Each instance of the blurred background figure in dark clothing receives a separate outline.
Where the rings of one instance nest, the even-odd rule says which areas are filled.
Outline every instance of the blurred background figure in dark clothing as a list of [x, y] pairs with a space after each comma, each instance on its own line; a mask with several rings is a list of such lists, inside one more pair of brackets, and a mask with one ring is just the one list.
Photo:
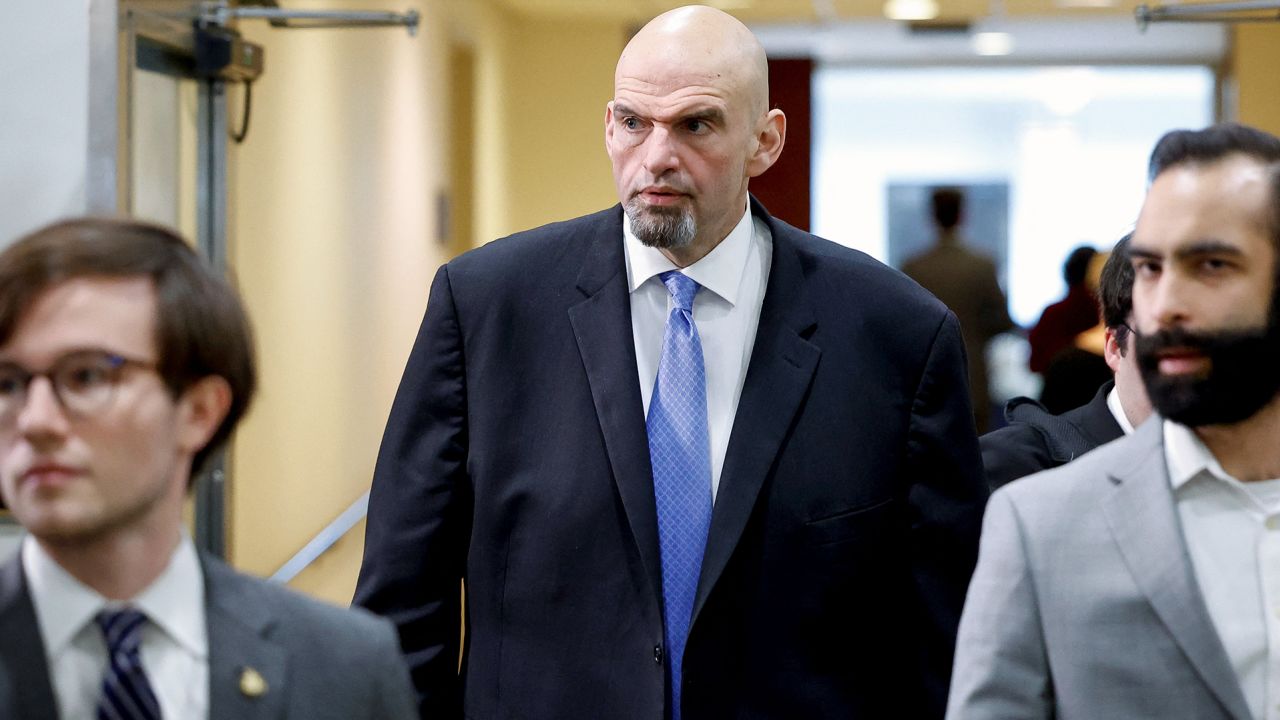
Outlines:
[[1058, 354], [1072, 345], [1079, 334], [1097, 325], [1099, 320], [1099, 306], [1094, 292], [1088, 286], [1087, 279], [1090, 263], [1096, 254], [1096, 250], [1088, 246], [1080, 246], [1073, 250], [1064, 264], [1063, 274], [1067, 287], [1067, 294], [1063, 299], [1046, 307], [1037, 323], [1028, 334], [1030, 349], [1029, 366], [1031, 371], [1043, 375]]
[[[1088, 402], [1103, 384], [1111, 379], [1112, 371], [1105, 359], [1106, 327], [1099, 314], [1095, 314], [1093, 325], [1078, 334], [1050, 360], [1043, 373], [1044, 381], [1040, 395], [1040, 403], [1051, 413], [1060, 414]], [[1083, 285], [1095, 301], [1099, 296], [1100, 279], [1104, 265], [1109, 264], [1110, 252], [1092, 254], [1089, 258]]]
[[1138, 368], [1131, 325], [1134, 272], [1127, 250], [1129, 239], [1126, 235], [1110, 253], [1096, 255], [1094, 265], [1102, 264], [1096, 290], [1102, 307], [1101, 338], [1104, 367], [1114, 374], [1114, 381], [1109, 378], [1077, 407], [1058, 413], [1049, 411], [1046, 406], [1024, 396], [1011, 400], [1006, 409], [1006, 426], [983, 435], [980, 439], [986, 476], [992, 490], [1011, 481], [1070, 461], [1100, 445], [1130, 433], [1150, 416], [1152, 410]]
[[998, 282], [995, 265], [991, 259], [964, 246], [958, 232], [964, 213], [964, 195], [956, 188], [937, 188], [932, 192], [931, 201], [934, 219], [938, 231], [936, 243], [932, 248], [904, 263], [903, 271], [948, 306], [959, 319], [968, 362], [968, 379], [978, 433], [988, 430], [991, 411], [986, 358], [986, 345], [993, 337], [1015, 327], [1008, 313], [1006, 298]]

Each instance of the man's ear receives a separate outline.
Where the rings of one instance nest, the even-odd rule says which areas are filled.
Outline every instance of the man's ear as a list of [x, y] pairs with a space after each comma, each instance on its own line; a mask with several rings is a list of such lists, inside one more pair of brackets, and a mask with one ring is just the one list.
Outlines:
[[1109, 327], [1105, 329], [1104, 356], [1106, 363], [1114, 375], [1117, 371], [1123, 359], [1123, 349], [1120, 345], [1117, 338], [1115, 329]]
[[208, 376], [197, 381], [184, 391], [178, 402], [178, 440], [182, 449], [193, 454], [204, 448], [209, 442], [228, 413], [232, 399], [232, 393], [229, 384], [224, 378], [217, 376]]
[[746, 169], [748, 177], [756, 177], [762, 174], [776, 162], [781, 153], [785, 143], [786, 127], [786, 119], [782, 110], [776, 108], [767, 112], [756, 133], [754, 151], [748, 159]]
[[605, 145], [607, 153], [612, 157], [612, 142], [614, 129], [612, 116], [613, 108], [613, 101], [609, 101], [606, 105], [605, 122]]

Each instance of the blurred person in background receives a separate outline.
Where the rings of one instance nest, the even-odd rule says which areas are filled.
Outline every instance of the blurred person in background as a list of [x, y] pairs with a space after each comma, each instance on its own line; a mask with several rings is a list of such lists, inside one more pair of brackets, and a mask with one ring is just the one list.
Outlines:
[[1079, 334], [1095, 326], [1098, 321], [1099, 309], [1095, 293], [1089, 288], [1087, 280], [1090, 263], [1097, 251], [1091, 246], [1079, 246], [1071, 252], [1063, 266], [1063, 277], [1067, 287], [1067, 293], [1065, 297], [1045, 308], [1037, 323], [1028, 331], [1028, 341], [1030, 345], [1029, 367], [1032, 372], [1043, 374], [1057, 355], [1072, 345]]
[[958, 230], [964, 219], [964, 194], [956, 188], [935, 188], [931, 194], [932, 215], [937, 229], [936, 243], [928, 250], [903, 264], [903, 271], [942, 301], [958, 317], [966, 351], [970, 394], [978, 433], [989, 430], [992, 401], [989, 389], [989, 374], [986, 359], [987, 345], [992, 338], [1015, 327], [1009, 315], [1006, 298], [998, 283], [995, 264], [990, 258], [964, 246]]
[[1127, 251], [1129, 240], [1128, 236], [1120, 240], [1108, 256], [1100, 275], [1098, 292], [1102, 313], [1105, 361], [1115, 378], [1103, 384], [1088, 403], [1056, 416], [1032, 398], [1021, 397], [1011, 400], [1006, 409], [1007, 425], [982, 436], [980, 440], [986, 477], [993, 490], [1016, 479], [1067, 463], [1097, 447], [1131, 432], [1152, 413], [1138, 368], [1132, 328], [1132, 295], [1134, 272]]
[[[1043, 371], [1043, 381], [1038, 400], [1050, 413], [1061, 414], [1087, 403], [1098, 391], [1100, 387], [1111, 380], [1113, 371], [1106, 359], [1106, 327], [1100, 315], [1095, 315], [1093, 324], [1075, 335], [1067, 345], [1058, 350]], [[1096, 252], [1090, 256], [1082, 286], [1094, 297], [1094, 308], [1098, 307], [1100, 279], [1104, 265], [1108, 262], [1109, 252]]]

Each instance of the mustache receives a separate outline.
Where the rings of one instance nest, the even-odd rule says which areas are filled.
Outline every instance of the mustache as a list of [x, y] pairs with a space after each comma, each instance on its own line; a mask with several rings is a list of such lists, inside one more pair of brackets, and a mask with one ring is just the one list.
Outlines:
[[1212, 347], [1221, 342], [1225, 335], [1234, 335], [1235, 333], [1222, 331], [1214, 332], [1197, 332], [1175, 327], [1146, 334], [1135, 332], [1135, 342], [1139, 353], [1153, 353], [1174, 348], [1186, 348], [1194, 350], [1201, 350]]
[[1146, 334], [1135, 332], [1135, 350], [1139, 367], [1152, 372], [1156, 371], [1162, 355], [1168, 350], [1187, 350], [1210, 359], [1237, 351], [1243, 345], [1259, 341], [1268, 335], [1269, 325], [1205, 331], [1193, 331], [1180, 327], [1173, 327]]

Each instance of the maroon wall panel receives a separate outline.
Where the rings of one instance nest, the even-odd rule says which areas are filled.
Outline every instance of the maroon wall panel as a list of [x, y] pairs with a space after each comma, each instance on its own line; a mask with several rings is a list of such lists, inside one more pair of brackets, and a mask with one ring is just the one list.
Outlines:
[[750, 181], [750, 190], [774, 216], [804, 230], [810, 230], [811, 177], [811, 77], [814, 63], [811, 59], [769, 59], [769, 66], [771, 102], [770, 107], [782, 109], [787, 119], [787, 132], [784, 150], [778, 162], [764, 174]]

